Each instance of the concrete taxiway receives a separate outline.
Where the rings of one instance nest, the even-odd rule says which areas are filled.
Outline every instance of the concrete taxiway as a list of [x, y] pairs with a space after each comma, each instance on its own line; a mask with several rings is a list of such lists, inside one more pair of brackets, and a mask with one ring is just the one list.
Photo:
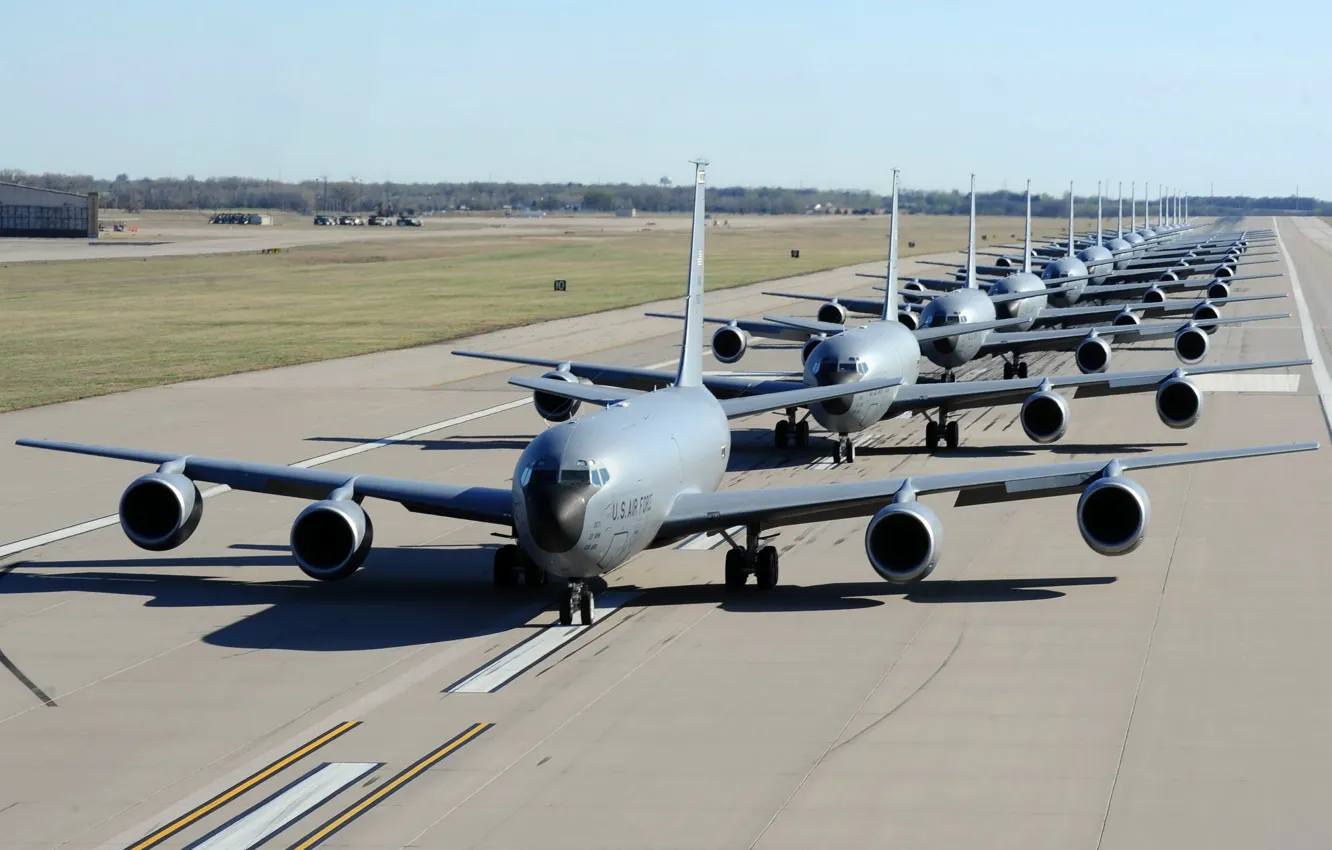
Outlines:
[[[158, 555], [133, 548], [108, 517], [123, 487], [145, 467], [14, 448], [17, 435], [83, 440], [490, 485], [506, 483], [519, 450], [544, 425], [497, 364], [449, 357], [454, 346], [643, 364], [673, 363], [679, 327], [633, 308], [433, 347], [127, 393], [0, 416], [0, 458], [9, 483], [0, 498], [0, 843], [13, 848], [480, 847], [750, 848], [867, 847], [1323, 847], [1332, 837], [1332, 739], [1325, 720], [1332, 695], [1321, 649], [1332, 641], [1328, 452], [1142, 473], [1155, 510], [1147, 542], [1127, 558], [1104, 559], [1084, 547], [1073, 524], [1074, 497], [956, 509], [947, 498], [929, 497], [946, 525], [942, 566], [924, 584], [898, 589], [876, 578], [863, 557], [863, 519], [782, 529], [782, 587], [724, 594], [720, 540], [702, 538], [643, 556], [610, 577], [598, 625], [559, 629], [547, 594], [490, 588], [491, 529], [371, 503], [377, 546], [364, 570], [336, 585], [310, 583], [289, 561], [285, 538], [300, 501], [226, 492], [208, 498], [201, 527], [183, 548]], [[1315, 366], [1269, 382], [1216, 382], [1195, 428], [1171, 432], [1154, 417], [1151, 396], [1074, 400], [1070, 432], [1051, 448], [1028, 443], [1009, 408], [966, 415], [960, 451], [923, 454], [921, 419], [886, 422], [865, 437], [855, 465], [832, 466], [829, 441], [775, 453], [767, 415], [737, 422], [729, 487], [748, 488], [1146, 452], [1326, 439], [1326, 328], [1332, 321], [1332, 230], [1316, 219], [1280, 219], [1285, 279], [1250, 282], [1245, 292], [1301, 291], [1291, 319], [1219, 330], [1208, 362], [1318, 356]], [[808, 311], [758, 294], [766, 284], [707, 295], [710, 315]], [[813, 292], [865, 292], [867, 282], [844, 269], [782, 284]], [[1159, 343], [1116, 351], [1112, 369], [1172, 366], [1174, 356]], [[776, 346], [747, 354], [743, 369], [794, 369], [796, 349]], [[1063, 355], [1034, 358], [1031, 369], [1070, 370]]]

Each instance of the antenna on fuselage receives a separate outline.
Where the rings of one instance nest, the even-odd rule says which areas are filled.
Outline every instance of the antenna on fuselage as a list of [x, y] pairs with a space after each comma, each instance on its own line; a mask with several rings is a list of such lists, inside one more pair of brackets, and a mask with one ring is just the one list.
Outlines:
[[896, 321], [897, 301], [898, 233], [899, 170], [893, 169], [890, 215], [889, 250], [887, 269], [887, 279], [881, 319], [885, 321]]
[[702, 385], [703, 298], [704, 288], [704, 254], [705, 168], [709, 162], [701, 159], [692, 162], [696, 167], [696, 180], [687, 290], [685, 323], [678, 370], [675, 385], [683, 387], [696, 387]]
[[1032, 273], [1032, 232], [1031, 181], [1029, 177], [1026, 182], [1026, 206], [1024, 240], [1024, 254], [1022, 272], [1028, 274]]
[[974, 172], [971, 177], [968, 249], [965, 286], [969, 289], [977, 289], [976, 276], [976, 249], [975, 245], [976, 225], [976, 206], [975, 177]]

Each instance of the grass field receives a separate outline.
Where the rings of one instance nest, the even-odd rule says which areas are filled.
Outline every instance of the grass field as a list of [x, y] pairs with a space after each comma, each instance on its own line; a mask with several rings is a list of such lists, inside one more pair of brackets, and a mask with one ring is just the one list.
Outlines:
[[[496, 231], [478, 236], [363, 241], [297, 248], [269, 256], [256, 253], [88, 261], [17, 263], [0, 266], [0, 298], [5, 320], [0, 331], [0, 411], [142, 387], [435, 342], [541, 320], [648, 302], [681, 294], [688, 248], [687, 220], [623, 220], [570, 218], [567, 231], [550, 227], [538, 233]], [[885, 258], [887, 218], [789, 217], [760, 220], [750, 217], [740, 226], [708, 226], [708, 288], [716, 289]], [[966, 220], [955, 217], [903, 216], [903, 255], [944, 252], [965, 245]], [[977, 230], [996, 243], [1022, 233], [1019, 219], [982, 219]], [[551, 292], [556, 277], [569, 281], [569, 292], [557, 296]]]

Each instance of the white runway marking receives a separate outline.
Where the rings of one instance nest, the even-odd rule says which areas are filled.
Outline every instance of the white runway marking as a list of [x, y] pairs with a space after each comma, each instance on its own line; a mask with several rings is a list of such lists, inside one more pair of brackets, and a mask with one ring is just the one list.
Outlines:
[[249, 850], [260, 845], [289, 825], [328, 800], [381, 765], [380, 763], [326, 763], [201, 839], [189, 845], [185, 850]]
[[[720, 533], [706, 533], [695, 535], [674, 547], [678, 550], [688, 551], [711, 550], [724, 543], [724, 539]], [[734, 526], [725, 531], [734, 538], [745, 531], [743, 526]]]
[[1277, 241], [1277, 245], [1288, 269], [1288, 273], [1296, 303], [1306, 354], [1312, 361], [1312, 371], [1316, 382], [1321, 407], [1329, 434], [1332, 435], [1332, 422], [1328, 415], [1329, 398], [1332, 394], [1332, 379], [1326, 369], [1310, 318], [1310, 312], [1301, 287], [1297, 271], [1281, 236], [1277, 219], [1273, 217], [1273, 228]]
[[[531, 403], [530, 397], [517, 400], [406, 431], [371, 442], [346, 448], [294, 463], [289, 465], [298, 468], [311, 468], [368, 452], [438, 431], [525, 406]], [[119, 522], [119, 514], [113, 514], [13, 542], [0, 546], [0, 559], [42, 546], [111, 526]], [[229, 486], [219, 485], [200, 492], [205, 499], [231, 491]], [[649, 369], [662, 368], [678, 362], [674, 359], [643, 367]]]
[[1240, 393], [1255, 392], [1278, 393], [1293, 393], [1298, 391], [1300, 375], [1291, 374], [1235, 373], [1231, 374], [1222, 373], [1193, 376], [1189, 379], [1196, 384], [1199, 389], [1205, 392], [1229, 392]]
[[[530, 639], [509, 650], [493, 661], [457, 683], [445, 689], [444, 693], [493, 693], [592, 627], [579, 625], [565, 626], [553, 625], [543, 629]], [[597, 597], [597, 618], [599, 622], [635, 597], [637, 593], [609, 592]]]

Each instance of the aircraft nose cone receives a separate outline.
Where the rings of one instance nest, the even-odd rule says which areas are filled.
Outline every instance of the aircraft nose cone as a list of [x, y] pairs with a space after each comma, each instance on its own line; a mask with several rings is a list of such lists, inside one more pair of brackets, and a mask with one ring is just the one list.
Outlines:
[[524, 490], [524, 499], [528, 521], [533, 540], [540, 549], [551, 554], [560, 554], [572, 550], [581, 538], [584, 524], [588, 500], [594, 489], [589, 486], [572, 486], [551, 481], [541, 482], [532, 480]]
[[[815, 377], [819, 386], [830, 386], [853, 383], [861, 379], [859, 372], [846, 371], [820, 370]], [[850, 411], [851, 397], [835, 398], [821, 402], [822, 407], [829, 413], [835, 415], [843, 415]]]

